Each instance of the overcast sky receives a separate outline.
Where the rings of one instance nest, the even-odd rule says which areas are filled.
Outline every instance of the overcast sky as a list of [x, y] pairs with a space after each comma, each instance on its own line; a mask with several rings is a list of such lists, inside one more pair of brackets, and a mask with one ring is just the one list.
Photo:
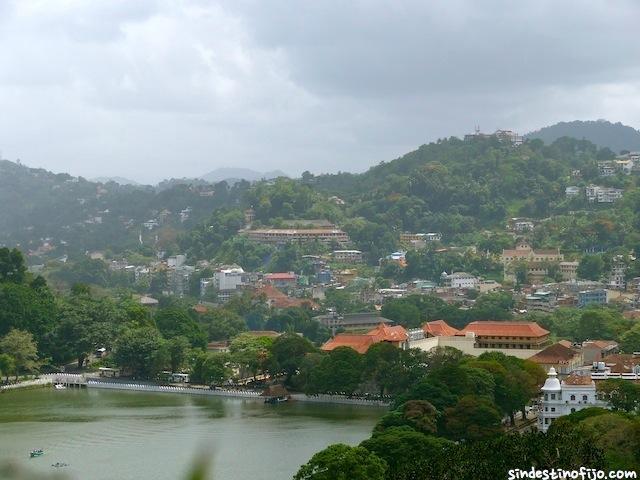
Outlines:
[[216, 2], [201, 0], [0, 0], [0, 149], [2, 157], [32, 166], [89, 177], [118, 175], [149, 183], [168, 177], [198, 176], [218, 167], [245, 167], [263, 171], [277, 168], [295, 176], [303, 171], [361, 171], [382, 160], [389, 160], [439, 137], [463, 135], [479, 125], [484, 132], [507, 127], [522, 133], [563, 120], [604, 118], [640, 127], [640, 45], [638, 34], [640, 1], [457, 1], [233, 0]]

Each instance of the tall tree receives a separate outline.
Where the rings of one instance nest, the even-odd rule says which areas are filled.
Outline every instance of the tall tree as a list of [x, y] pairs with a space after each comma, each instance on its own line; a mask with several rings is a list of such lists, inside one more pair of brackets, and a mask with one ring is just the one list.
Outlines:
[[31, 333], [15, 329], [12, 329], [9, 333], [0, 339], [0, 352], [9, 356], [12, 360], [16, 379], [18, 378], [19, 374], [36, 368], [38, 359], [37, 350], [37, 346]]

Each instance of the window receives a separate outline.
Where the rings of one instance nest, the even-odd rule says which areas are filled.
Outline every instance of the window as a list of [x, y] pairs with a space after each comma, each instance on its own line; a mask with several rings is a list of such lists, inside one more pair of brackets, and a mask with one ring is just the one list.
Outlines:
[[544, 394], [544, 400], [547, 401], [548, 401], [548, 394]]
[[583, 395], [582, 398], [582, 400], [586, 402], [588, 400], [588, 396], [587, 395]]
[[576, 409], [575, 408], [571, 408], [571, 413], [575, 413]]
[[556, 411], [555, 407], [551, 407], [551, 412], [555, 412]]
[[548, 425], [549, 424], [549, 420], [550, 419], [546, 418], [544, 420], [545, 425]]
[[551, 400], [555, 400], [556, 398], [556, 394], [551, 394]]
[[570, 400], [575, 401], [576, 399], [575, 395], [571, 395]]
[[548, 407], [545, 407], [545, 412], [548, 412]]

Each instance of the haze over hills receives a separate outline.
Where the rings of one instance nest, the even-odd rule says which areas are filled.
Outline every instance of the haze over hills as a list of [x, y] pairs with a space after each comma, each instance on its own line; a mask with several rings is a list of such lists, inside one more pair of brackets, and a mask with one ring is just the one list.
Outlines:
[[140, 183], [133, 180], [118, 176], [111, 177], [98, 177], [91, 179], [92, 182], [101, 183], [105, 183], [114, 182], [120, 185], [140, 185]]
[[575, 120], [570, 122], [561, 122], [529, 133], [524, 137], [531, 138], [538, 138], [549, 144], [561, 137], [565, 136], [580, 139], [586, 139], [600, 147], [607, 147], [619, 154], [620, 150], [636, 151], [640, 151], [640, 131], [619, 122], [613, 123], [606, 120], [586, 121]]
[[221, 167], [199, 177], [211, 183], [216, 183], [222, 181], [227, 181], [227, 183], [236, 183], [237, 181], [244, 180], [251, 181], [268, 180], [280, 177], [288, 177], [287, 174], [279, 170], [260, 172], [245, 168]]

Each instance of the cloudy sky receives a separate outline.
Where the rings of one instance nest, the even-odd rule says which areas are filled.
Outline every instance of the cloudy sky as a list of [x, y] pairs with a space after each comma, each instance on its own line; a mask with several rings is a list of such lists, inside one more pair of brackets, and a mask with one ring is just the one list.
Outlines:
[[485, 132], [507, 127], [523, 132], [563, 120], [604, 118], [640, 127], [640, 43], [638, 39], [639, 1], [447, 1], [241, 0], [0, 0], [0, 150], [3, 157], [33, 166], [90, 177], [118, 175], [149, 183], [168, 177], [197, 176], [219, 167], [245, 167], [261, 170], [281, 169], [288, 173], [362, 170], [382, 160], [389, 160], [439, 137], [464, 135], [478, 124]]

